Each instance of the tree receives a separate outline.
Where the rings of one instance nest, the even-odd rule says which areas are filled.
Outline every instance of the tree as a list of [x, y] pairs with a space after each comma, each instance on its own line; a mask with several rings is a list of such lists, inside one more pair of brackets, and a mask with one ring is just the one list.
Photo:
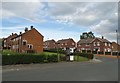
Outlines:
[[94, 33], [90, 31], [91, 32], [86, 33], [88, 32], [82, 33], [82, 35], [80, 35], [80, 39], [84, 39], [91, 38], [95, 38]]

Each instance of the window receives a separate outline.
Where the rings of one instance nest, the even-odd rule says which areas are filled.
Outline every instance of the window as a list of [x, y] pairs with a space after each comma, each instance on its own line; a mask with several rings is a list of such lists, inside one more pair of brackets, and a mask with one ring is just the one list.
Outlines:
[[6, 40], [3, 41], [6, 42]]
[[87, 43], [86, 46], [89, 46], [91, 44]]
[[109, 45], [110, 46], [111, 46], [110, 42]]
[[85, 50], [85, 48], [80, 48], [83, 50]]
[[5, 43], [4, 46], [5, 47], [6, 47]]
[[107, 43], [105, 43], [105, 46], [107, 46]]
[[94, 46], [96, 46], [96, 42], [94, 42]]
[[107, 50], [108, 49], [104, 49], [105, 53]]
[[62, 44], [63, 46], [63, 43]]
[[28, 44], [28, 48], [32, 49], [33, 47], [33, 45], [32, 44]]
[[100, 42], [97, 42], [97, 46], [100, 46]]
[[23, 40], [23, 45], [26, 45], [27, 43], [27, 41], [25, 40]]
[[73, 42], [72, 45], [75, 45]]
[[64, 44], [67, 45], [67, 43]]

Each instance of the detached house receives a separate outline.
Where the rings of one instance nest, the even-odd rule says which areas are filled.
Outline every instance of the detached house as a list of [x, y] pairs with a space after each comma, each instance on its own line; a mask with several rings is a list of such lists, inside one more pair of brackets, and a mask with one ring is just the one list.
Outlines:
[[32, 25], [30, 30], [27, 29], [29, 28], [25, 28], [25, 32], [24, 33], [20, 32], [20, 34], [11, 39], [12, 43], [12, 47], [11, 50], [22, 53], [33, 53], [34, 52], [39, 53], [43, 52], [43, 36], [34, 28], [33, 27]]
[[59, 40], [57, 42], [58, 48], [61, 48], [65, 50], [68, 48], [75, 49], [76, 48], [76, 44], [74, 40], [71, 38], [67, 39], [65, 39]]
[[95, 51], [103, 53], [107, 52], [111, 52], [112, 50], [112, 43], [106, 39], [105, 40], [102, 36], [102, 38], [94, 38], [80, 39], [77, 43], [77, 50], [81, 52], [84, 50], [84, 51], [88, 52], [88, 51], [92, 52]]
[[55, 49], [56, 47], [56, 41], [52, 39], [53, 40], [48, 40], [44, 42], [44, 49], [48, 50], [49, 49]]

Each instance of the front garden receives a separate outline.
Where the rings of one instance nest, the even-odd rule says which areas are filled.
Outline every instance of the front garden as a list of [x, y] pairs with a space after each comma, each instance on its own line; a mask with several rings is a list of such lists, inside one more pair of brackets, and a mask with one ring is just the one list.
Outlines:
[[[13, 52], [9, 50], [3, 50], [2, 55], [2, 65], [9, 65], [24, 64], [28, 64], [35, 63], [33, 64], [38, 63], [54, 63], [64, 61], [66, 61], [66, 55], [62, 53], [48, 52], [44, 52], [40, 54], [37, 54], [33, 53], [35, 54], [27, 53], [19, 53]], [[74, 60], [75, 61], [88, 61], [89, 59], [93, 59], [94, 55], [93, 57], [93, 54], [78, 53], [74, 53], [74, 57], [75, 55]]]

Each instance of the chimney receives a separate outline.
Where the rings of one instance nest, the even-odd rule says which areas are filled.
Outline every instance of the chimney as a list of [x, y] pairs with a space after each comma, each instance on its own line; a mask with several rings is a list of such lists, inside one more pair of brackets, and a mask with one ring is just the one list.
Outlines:
[[27, 29], [29, 28], [25, 27], [25, 32], [29, 30]]
[[33, 29], [33, 26], [31, 26], [31, 29]]
[[104, 36], [102, 36], [102, 39], [104, 39]]
[[20, 32], [20, 36], [22, 33], [23, 32]]
[[13, 33], [12, 34], [13, 36]]

